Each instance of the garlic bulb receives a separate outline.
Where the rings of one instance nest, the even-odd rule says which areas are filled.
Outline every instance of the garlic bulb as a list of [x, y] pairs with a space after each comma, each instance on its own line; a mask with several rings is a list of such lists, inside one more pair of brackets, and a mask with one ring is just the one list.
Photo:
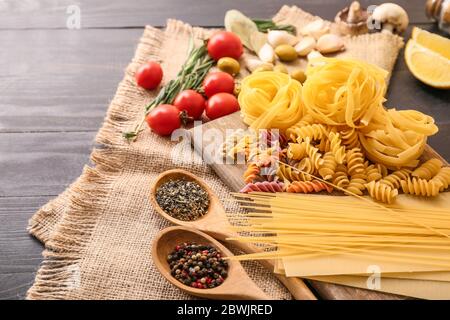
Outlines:
[[323, 35], [329, 32], [329, 27], [325, 21], [321, 19], [318, 19], [314, 21], [305, 26], [300, 32], [304, 35], [308, 35], [313, 37], [316, 39], [320, 38]]
[[345, 45], [341, 37], [338, 36], [334, 34], [325, 34], [320, 37], [317, 42], [316, 48], [319, 52], [324, 53], [331, 53], [343, 50]]
[[315, 48], [316, 44], [316, 42], [314, 38], [310, 36], [305, 36], [307, 37], [302, 38], [299, 43], [295, 46], [295, 49], [298, 55], [301, 56], [305, 56], [309, 53]]
[[293, 46], [298, 43], [299, 39], [286, 31], [280, 30], [272, 30], [268, 32], [267, 36], [267, 40], [270, 45], [274, 48], [278, 47], [280, 45], [287, 44]]
[[258, 57], [264, 62], [273, 63], [276, 57], [275, 52], [273, 48], [270, 44], [267, 43], [262, 46], [258, 53]]

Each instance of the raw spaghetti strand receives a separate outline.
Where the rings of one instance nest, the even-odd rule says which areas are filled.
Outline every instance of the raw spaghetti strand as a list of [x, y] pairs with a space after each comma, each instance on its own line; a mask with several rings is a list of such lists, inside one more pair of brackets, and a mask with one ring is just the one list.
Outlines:
[[[287, 164], [284, 164], [292, 169], [300, 172], [301, 173], [306, 174], [318, 180], [331, 186], [355, 197], [364, 201], [372, 204], [384, 209], [389, 212], [399, 216], [407, 221], [425, 228], [434, 233], [438, 234], [447, 238], [450, 240], [450, 235], [441, 232], [435, 229], [424, 224], [418, 223], [414, 221], [412, 221], [407, 217], [403, 215], [398, 213], [393, 210], [378, 203], [365, 198], [354, 193], [337, 186], [332, 183], [314, 175], [306, 172], [294, 167]], [[277, 160], [277, 161], [281, 163], [281, 161]]]

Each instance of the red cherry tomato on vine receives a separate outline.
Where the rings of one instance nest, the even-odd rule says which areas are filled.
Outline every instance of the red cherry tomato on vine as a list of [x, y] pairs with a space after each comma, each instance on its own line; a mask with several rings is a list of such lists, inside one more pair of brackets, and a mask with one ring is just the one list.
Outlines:
[[224, 92], [227, 93], [233, 93], [234, 89], [234, 81], [233, 77], [229, 74], [224, 72], [215, 72], [206, 76], [203, 83], [203, 88], [206, 96], [211, 97], [216, 94]]
[[218, 93], [210, 98], [207, 102], [205, 111], [208, 118], [213, 120], [218, 118], [235, 112], [240, 109], [238, 101], [234, 95], [227, 93]]
[[223, 31], [215, 34], [209, 39], [207, 47], [208, 53], [214, 60], [218, 60], [223, 57], [230, 57], [238, 60], [243, 53], [243, 46], [241, 41], [239, 37], [235, 34], [231, 32]]
[[161, 66], [157, 63], [153, 61], [149, 61], [139, 67], [135, 75], [136, 83], [143, 88], [150, 90], [157, 88], [161, 82], [163, 77], [163, 72]]
[[186, 111], [188, 116], [194, 118], [195, 120], [200, 119], [203, 112], [205, 108], [205, 104], [206, 102], [203, 96], [197, 92], [193, 90], [184, 90], [178, 94], [173, 103], [180, 111]]
[[162, 104], [153, 109], [146, 117], [146, 121], [149, 127], [156, 133], [160, 135], [169, 135], [175, 130], [181, 127], [180, 111], [176, 106], [166, 104]]

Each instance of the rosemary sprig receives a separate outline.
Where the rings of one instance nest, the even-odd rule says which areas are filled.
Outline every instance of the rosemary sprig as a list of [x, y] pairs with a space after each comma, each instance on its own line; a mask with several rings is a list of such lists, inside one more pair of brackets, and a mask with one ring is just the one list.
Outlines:
[[181, 91], [188, 89], [196, 90], [200, 89], [203, 81], [209, 70], [214, 64], [214, 60], [209, 57], [206, 46], [206, 42], [197, 48], [193, 48], [193, 42], [190, 43], [190, 51], [187, 59], [178, 73], [175, 79], [169, 81], [161, 90], [152, 102], [146, 106], [143, 118], [135, 128], [133, 131], [125, 132], [122, 135], [128, 140], [135, 140], [137, 136], [142, 130], [146, 115], [155, 107], [161, 104], [170, 104]]
[[272, 20], [256, 19], [252, 19], [253, 21], [257, 26], [259, 31], [265, 33], [266, 33], [270, 30], [283, 30], [288, 32], [294, 35], [296, 35], [296, 30], [295, 26], [291, 25], [279, 25], [275, 24]]

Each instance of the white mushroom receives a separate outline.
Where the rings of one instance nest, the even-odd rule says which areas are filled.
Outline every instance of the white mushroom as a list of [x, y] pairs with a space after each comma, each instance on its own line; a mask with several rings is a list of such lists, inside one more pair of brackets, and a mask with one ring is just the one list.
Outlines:
[[370, 22], [372, 27], [376, 29], [382, 29], [382, 32], [395, 33], [400, 34], [405, 31], [408, 25], [409, 21], [408, 16], [405, 10], [400, 6], [396, 4], [392, 3], [383, 3], [375, 8], [370, 18]]
[[295, 49], [298, 55], [301, 56], [305, 56], [308, 54], [315, 48], [316, 44], [316, 40], [312, 37], [311, 36], [307, 36], [303, 38], [302, 38], [299, 43], [295, 46]]
[[314, 21], [305, 26], [301, 31], [302, 34], [311, 36], [317, 39], [324, 34], [328, 33], [329, 31], [329, 27], [325, 21], [321, 19], [318, 19]]
[[272, 30], [268, 32], [267, 37], [267, 42], [274, 48], [278, 47], [280, 45], [287, 44], [293, 46], [298, 43], [299, 39], [286, 31], [280, 30]]
[[343, 50], [345, 45], [341, 37], [338, 36], [334, 34], [325, 34], [319, 38], [317, 42], [316, 49], [321, 53], [331, 53]]

